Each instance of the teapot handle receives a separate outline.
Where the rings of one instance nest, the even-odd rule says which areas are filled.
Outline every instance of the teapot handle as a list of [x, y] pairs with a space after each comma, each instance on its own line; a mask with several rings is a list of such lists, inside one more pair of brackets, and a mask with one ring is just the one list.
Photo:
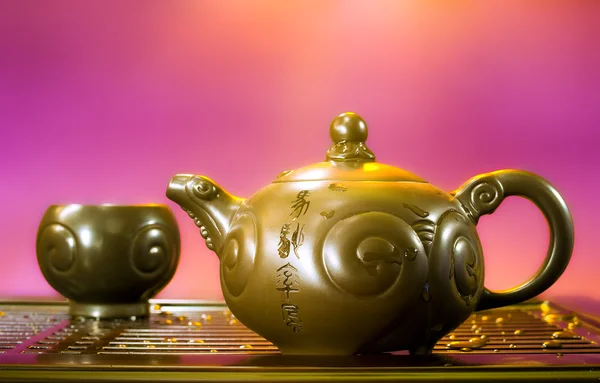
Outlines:
[[453, 193], [472, 220], [476, 224], [480, 216], [493, 213], [505, 198], [509, 196], [521, 196], [533, 202], [543, 213], [549, 225], [550, 231], [550, 240], [548, 252], [541, 266], [532, 278], [519, 286], [503, 291], [491, 291], [485, 287], [479, 303], [476, 308], [477, 311], [519, 303], [535, 297], [553, 285], [566, 269], [572, 254], [574, 243], [574, 237], [572, 217], [564, 200], [557, 190], [544, 179], [537, 175], [529, 172], [508, 169], [484, 174], [473, 177]]

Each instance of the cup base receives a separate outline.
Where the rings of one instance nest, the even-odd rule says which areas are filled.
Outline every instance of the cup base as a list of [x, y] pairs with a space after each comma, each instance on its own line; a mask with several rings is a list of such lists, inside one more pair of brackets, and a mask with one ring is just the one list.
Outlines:
[[149, 302], [124, 303], [108, 303], [104, 304], [86, 303], [80, 303], [72, 301], [69, 301], [69, 313], [73, 316], [78, 316], [100, 318], [115, 318], [140, 317], [149, 315]]

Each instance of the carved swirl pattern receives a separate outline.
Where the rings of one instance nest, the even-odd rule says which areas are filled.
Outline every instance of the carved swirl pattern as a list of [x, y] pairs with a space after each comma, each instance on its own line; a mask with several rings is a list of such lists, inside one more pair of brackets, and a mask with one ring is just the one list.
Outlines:
[[156, 225], [150, 225], [141, 229], [132, 243], [130, 256], [132, 265], [137, 274], [145, 278], [152, 277], [167, 267], [170, 261], [175, 258], [176, 247], [176, 243], [173, 237], [163, 227]]
[[425, 251], [417, 235], [408, 224], [398, 217], [389, 214], [376, 212], [369, 212], [355, 215], [337, 222], [331, 229], [324, 240], [323, 249], [323, 261], [328, 274], [331, 279], [338, 288], [354, 295], [363, 296], [382, 295], [398, 283], [403, 268], [407, 267], [413, 275], [404, 274], [411, 280], [404, 280], [416, 290], [422, 287], [426, 277], [426, 258]]
[[470, 203], [478, 214], [483, 214], [488, 211], [495, 209], [501, 201], [501, 186], [487, 182], [483, 182], [472, 186]]
[[482, 252], [479, 239], [472, 223], [463, 215], [455, 211], [449, 211], [443, 215], [439, 221], [431, 253], [431, 274], [432, 294], [437, 294], [439, 299], [448, 302], [452, 301], [461, 302], [468, 307], [483, 289], [483, 269]]
[[461, 204], [466, 213], [473, 222], [477, 222], [480, 216], [491, 213], [497, 208], [504, 198], [504, 192], [502, 186], [496, 177], [492, 176], [477, 178], [455, 195]]
[[192, 185], [190, 185], [193, 194], [197, 197], [204, 200], [211, 200], [218, 196], [218, 190], [214, 183], [204, 177], [195, 177]]
[[57, 223], [46, 226], [38, 237], [37, 252], [39, 258], [47, 260], [46, 263], [53, 272], [60, 273], [64, 273], [69, 271], [75, 262], [77, 255], [77, 242], [74, 234], [66, 226]]
[[411, 226], [416, 233], [423, 244], [427, 255], [431, 254], [430, 253], [435, 233], [436, 226], [432, 221], [423, 219], [424, 220], [418, 220], [413, 222]]
[[227, 290], [232, 296], [239, 296], [244, 290], [249, 280], [253, 270], [257, 247], [257, 230], [254, 216], [247, 212], [237, 215], [234, 219], [231, 228], [224, 241], [221, 263], [221, 267], [222, 279]]
[[192, 211], [182, 207], [183, 210], [187, 213], [189, 217], [193, 219], [195, 225], [200, 229], [200, 233], [203, 239], [204, 238], [205, 239], [205, 243], [208, 249], [215, 251], [215, 247], [213, 243], [212, 239], [209, 235], [208, 231], [204, 225], [200, 220], [200, 219], [195, 216]]
[[[210, 201], [218, 197], [219, 197], [219, 189], [217, 185], [208, 178], [199, 176], [194, 176], [188, 185], [187, 190], [191, 198], [198, 198], [205, 201]], [[215, 252], [215, 245], [213, 240], [209, 235], [206, 225], [216, 227], [215, 222], [202, 222], [192, 211], [182, 207], [185, 212], [193, 219], [195, 224], [200, 230], [200, 234], [205, 239], [206, 247]]]
[[364, 142], [343, 141], [333, 145], [327, 152], [327, 159], [342, 162], [346, 161], [369, 160], [374, 160], [375, 156], [367, 147]]
[[477, 261], [476, 251], [474, 246], [468, 238], [464, 236], [460, 236], [454, 241], [454, 245], [452, 250], [451, 267], [449, 277], [454, 279], [458, 291], [465, 302], [468, 305], [477, 291], [477, 287], [479, 276], [475, 273], [475, 268]]

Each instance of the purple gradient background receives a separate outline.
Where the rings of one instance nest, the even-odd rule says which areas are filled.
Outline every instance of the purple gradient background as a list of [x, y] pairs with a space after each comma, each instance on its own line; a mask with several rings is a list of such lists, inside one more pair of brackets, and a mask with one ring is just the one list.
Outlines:
[[[158, 297], [220, 299], [217, 258], [206, 249], [196, 228], [185, 214], [163, 196], [169, 179], [175, 173], [190, 172], [208, 175], [236, 195], [247, 197], [285, 170], [323, 160], [330, 143], [327, 129], [334, 115], [351, 110], [363, 115], [370, 127], [369, 145], [381, 162], [401, 166], [450, 191], [475, 174], [505, 168], [520, 168], [538, 173], [555, 185], [569, 203], [575, 221], [576, 245], [571, 266], [547, 294], [555, 296], [580, 295], [598, 299], [598, 235], [600, 152], [600, 2], [596, 1], [279, 1], [4, 1], [0, 3], [0, 171], [2, 205], [0, 296], [57, 296], [41, 276], [35, 257], [36, 227], [47, 205], [55, 203], [168, 203], [177, 215], [182, 233], [182, 258], [175, 278]], [[486, 285], [492, 289], [507, 288], [523, 281], [537, 269], [547, 248], [548, 234], [542, 215], [527, 201], [511, 198], [492, 216], [483, 218], [479, 226], [486, 257]]]

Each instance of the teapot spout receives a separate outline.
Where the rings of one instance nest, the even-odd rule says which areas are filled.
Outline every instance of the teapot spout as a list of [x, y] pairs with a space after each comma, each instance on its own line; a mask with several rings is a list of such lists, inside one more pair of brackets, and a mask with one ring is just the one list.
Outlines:
[[201, 236], [205, 238], [207, 247], [219, 256], [224, 238], [229, 228], [232, 217], [238, 209], [244, 199], [233, 196], [227, 192], [215, 182], [207, 177], [188, 174], [178, 174], [172, 178], [167, 189], [166, 196], [181, 207], [193, 220], [200, 229]]

